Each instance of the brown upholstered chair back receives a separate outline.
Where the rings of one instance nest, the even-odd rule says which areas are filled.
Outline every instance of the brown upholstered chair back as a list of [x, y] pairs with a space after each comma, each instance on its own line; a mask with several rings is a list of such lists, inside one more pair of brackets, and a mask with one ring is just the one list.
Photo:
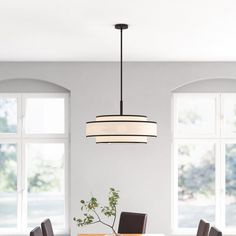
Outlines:
[[30, 233], [30, 236], [43, 236], [42, 231], [40, 227], [38, 227], [34, 228]]
[[43, 236], [54, 236], [54, 234], [52, 226], [50, 219], [48, 219], [44, 220], [41, 224], [41, 225]]
[[211, 227], [210, 231], [209, 236], [222, 236], [222, 232], [215, 227]]
[[202, 219], [201, 219], [198, 226], [197, 235], [195, 236], [208, 236], [210, 224]]
[[118, 229], [118, 233], [125, 234], [141, 234], [145, 233], [146, 230], [147, 214], [137, 213], [126, 212], [122, 212], [120, 216], [119, 226]]

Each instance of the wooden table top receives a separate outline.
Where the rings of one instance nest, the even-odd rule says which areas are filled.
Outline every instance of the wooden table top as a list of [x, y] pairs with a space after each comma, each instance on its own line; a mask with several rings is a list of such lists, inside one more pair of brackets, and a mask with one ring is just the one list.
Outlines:
[[[118, 234], [118, 235], [133, 236], [166, 236], [163, 234], [160, 233], [156, 234]], [[110, 234], [79, 234], [76, 236], [109, 236], [114, 235], [116, 234], [112, 234], [112, 233]]]

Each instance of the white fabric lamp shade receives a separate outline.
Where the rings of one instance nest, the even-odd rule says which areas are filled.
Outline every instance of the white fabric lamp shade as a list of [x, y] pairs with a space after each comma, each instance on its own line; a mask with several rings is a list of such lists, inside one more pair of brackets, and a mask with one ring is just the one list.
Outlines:
[[86, 129], [86, 137], [96, 137], [96, 143], [147, 143], [147, 137], [156, 137], [157, 133], [157, 126], [156, 122], [152, 121], [148, 121], [146, 116], [132, 115], [107, 115], [102, 116], [97, 116], [95, 121], [87, 122]]

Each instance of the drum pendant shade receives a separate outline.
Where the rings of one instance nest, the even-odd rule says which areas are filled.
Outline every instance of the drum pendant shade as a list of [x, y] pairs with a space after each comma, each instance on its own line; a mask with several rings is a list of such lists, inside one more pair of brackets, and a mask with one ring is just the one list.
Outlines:
[[92, 137], [96, 138], [96, 143], [147, 143], [147, 137], [157, 137], [157, 126], [156, 122], [152, 121], [148, 121], [146, 116], [140, 115], [124, 115], [123, 112], [123, 49], [122, 51], [123, 43], [123, 36], [122, 34], [123, 30], [128, 28], [128, 24], [116, 24], [115, 28], [120, 30], [121, 34], [120, 46], [120, 97], [121, 95], [120, 104], [120, 115], [104, 115], [96, 116], [96, 121], [90, 121], [86, 123], [86, 137]]

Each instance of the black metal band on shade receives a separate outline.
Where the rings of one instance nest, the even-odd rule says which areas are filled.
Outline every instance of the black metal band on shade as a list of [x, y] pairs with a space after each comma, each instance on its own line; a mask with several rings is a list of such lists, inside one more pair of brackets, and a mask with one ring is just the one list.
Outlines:
[[147, 144], [147, 142], [127, 142], [123, 141], [109, 142], [97, 142], [96, 140], [96, 144], [110, 144], [114, 143], [119, 144]]
[[102, 135], [86, 135], [86, 137], [157, 137], [157, 135], [142, 135], [126, 134], [111, 134], [107, 135], [109, 134], [106, 134]]
[[[96, 118], [109, 117], [120, 117], [122, 116], [119, 114], [116, 114], [112, 115], [100, 115], [96, 116]], [[147, 116], [143, 115], [138, 115], [124, 114], [126, 115], [121, 115], [123, 116], [127, 117], [125, 116], [130, 117], [134, 117], [147, 118]]]
[[125, 123], [127, 122], [130, 123], [128, 122], [133, 123], [146, 123], [157, 124], [157, 122], [151, 121], [140, 121], [136, 120], [138, 121], [134, 120], [109, 120], [105, 121], [90, 121], [86, 122], [86, 124], [99, 123]]

